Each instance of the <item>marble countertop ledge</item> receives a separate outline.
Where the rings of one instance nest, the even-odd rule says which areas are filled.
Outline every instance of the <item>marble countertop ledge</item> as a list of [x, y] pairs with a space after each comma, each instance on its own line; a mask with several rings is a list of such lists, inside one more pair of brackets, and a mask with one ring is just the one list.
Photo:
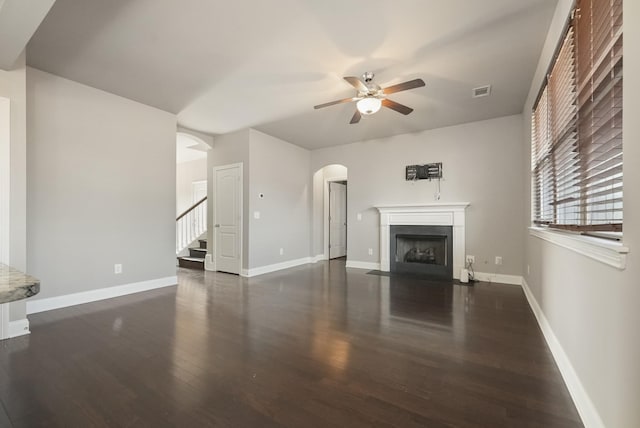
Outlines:
[[18, 270], [4, 264], [0, 263], [0, 304], [24, 299], [30, 297], [39, 293], [40, 289], [40, 281], [37, 279]]

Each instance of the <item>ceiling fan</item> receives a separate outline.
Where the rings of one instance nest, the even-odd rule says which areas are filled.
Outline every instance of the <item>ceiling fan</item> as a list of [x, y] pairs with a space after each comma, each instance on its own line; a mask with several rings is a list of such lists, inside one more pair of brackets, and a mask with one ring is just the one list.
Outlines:
[[413, 109], [386, 98], [387, 95], [398, 92], [425, 86], [425, 82], [421, 79], [415, 79], [398, 84], [383, 88], [373, 82], [374, 77], [374, 73], [370, 72], [365, 72], [362, 77], [362, 80], [354, 76], [347, 76], [343, 78], [358, 91], [355, 97], [348, 98], [334, 101], [314, 106], [314, 110], [338, 104], [357, 101], [356, 110], [349, 124], [358, 123], [363, 115], [370, 115], [375, 113], [383, 106], [396, 111], [402, 114], [407, 115], [411, 113]]

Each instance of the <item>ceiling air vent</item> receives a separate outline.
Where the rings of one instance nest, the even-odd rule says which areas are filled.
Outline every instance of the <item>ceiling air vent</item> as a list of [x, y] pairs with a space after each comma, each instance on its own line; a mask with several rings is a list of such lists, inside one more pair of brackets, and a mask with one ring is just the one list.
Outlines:
[[491, 85], [485, 85], [487, 86], [478, 87], [473, 89], [472, 93], [472, 97], [474, 98], [478, 98], [482, 97], [489, 96], [491, 92]]

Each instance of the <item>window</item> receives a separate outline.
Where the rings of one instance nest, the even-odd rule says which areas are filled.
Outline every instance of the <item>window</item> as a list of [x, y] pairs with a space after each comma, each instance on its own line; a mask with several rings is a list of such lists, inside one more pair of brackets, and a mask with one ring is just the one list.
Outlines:
[[622, 83], [622, 0], [578, 0], [562, 42], [557, 51], [532, 113], [532, 164], [533, 220], [535, 224], [562, 229], [591, 232], [597, 231], [622, 232], [623, 217]]

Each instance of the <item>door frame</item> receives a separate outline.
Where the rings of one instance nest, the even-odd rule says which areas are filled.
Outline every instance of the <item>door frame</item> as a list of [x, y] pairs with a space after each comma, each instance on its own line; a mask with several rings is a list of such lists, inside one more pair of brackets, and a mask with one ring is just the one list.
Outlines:
[[[347, 175], [340, 175], [338, 176], [324, 177], [323, 194], [323, 260], [329, 260], [330, 255], [329, 250], [329, 202], [330, 204], [329, 195], [329, 183], [339, 181], [348, 181]], [[348, 235], [348, 217], [349, 213], [348, 210], [349, 205], [347, 201], [346, 213], [347, 223], [347, 237]], [[348, 183], [347, 185], [347, 199], [348, 197]], [[348, 244], [346, 243], [347, 248], [348, 253]]]
[[239, 194], [239, 231], [238, 235], [239, 261], [239, 275], [244, 277], [243, 272], [243, 259], [244, 219], [244, 199], [244, 189], [243, 185], [244, 181], [243, 172], [243, 162], [215, 166], [212, 169], [212, 189], [211, 187], [212, 200], [209, 205], [211, 209], [212, 240], [211, 253], [208, 253], [205, 262], [205, 266], [206, 270], [217, 271], [215, 259], [216, 237], [213, 225], [215, 224], [215, 193], [217, 189], [216, 176], [216, 172], [219, 170], [237, 167], [239, 168], [239, 186], [238, 190]]
[[[0, 263], [10, 265], [10, 209], [11, 193], [10, 183], [11, 177], [10, 173], [11, 135], [11, 103], [10, 99], [4, 97], [0, 97]], [[0, 304], [0, 340], [10, 338], [10, 303]]]
[[9, 265], [10, 263], [10, 202], [11, 198], [10, 175], [11, 163], [10, 165], [11, 125], [11, 103], [8, 98], [0, 97], [0, 262]]

